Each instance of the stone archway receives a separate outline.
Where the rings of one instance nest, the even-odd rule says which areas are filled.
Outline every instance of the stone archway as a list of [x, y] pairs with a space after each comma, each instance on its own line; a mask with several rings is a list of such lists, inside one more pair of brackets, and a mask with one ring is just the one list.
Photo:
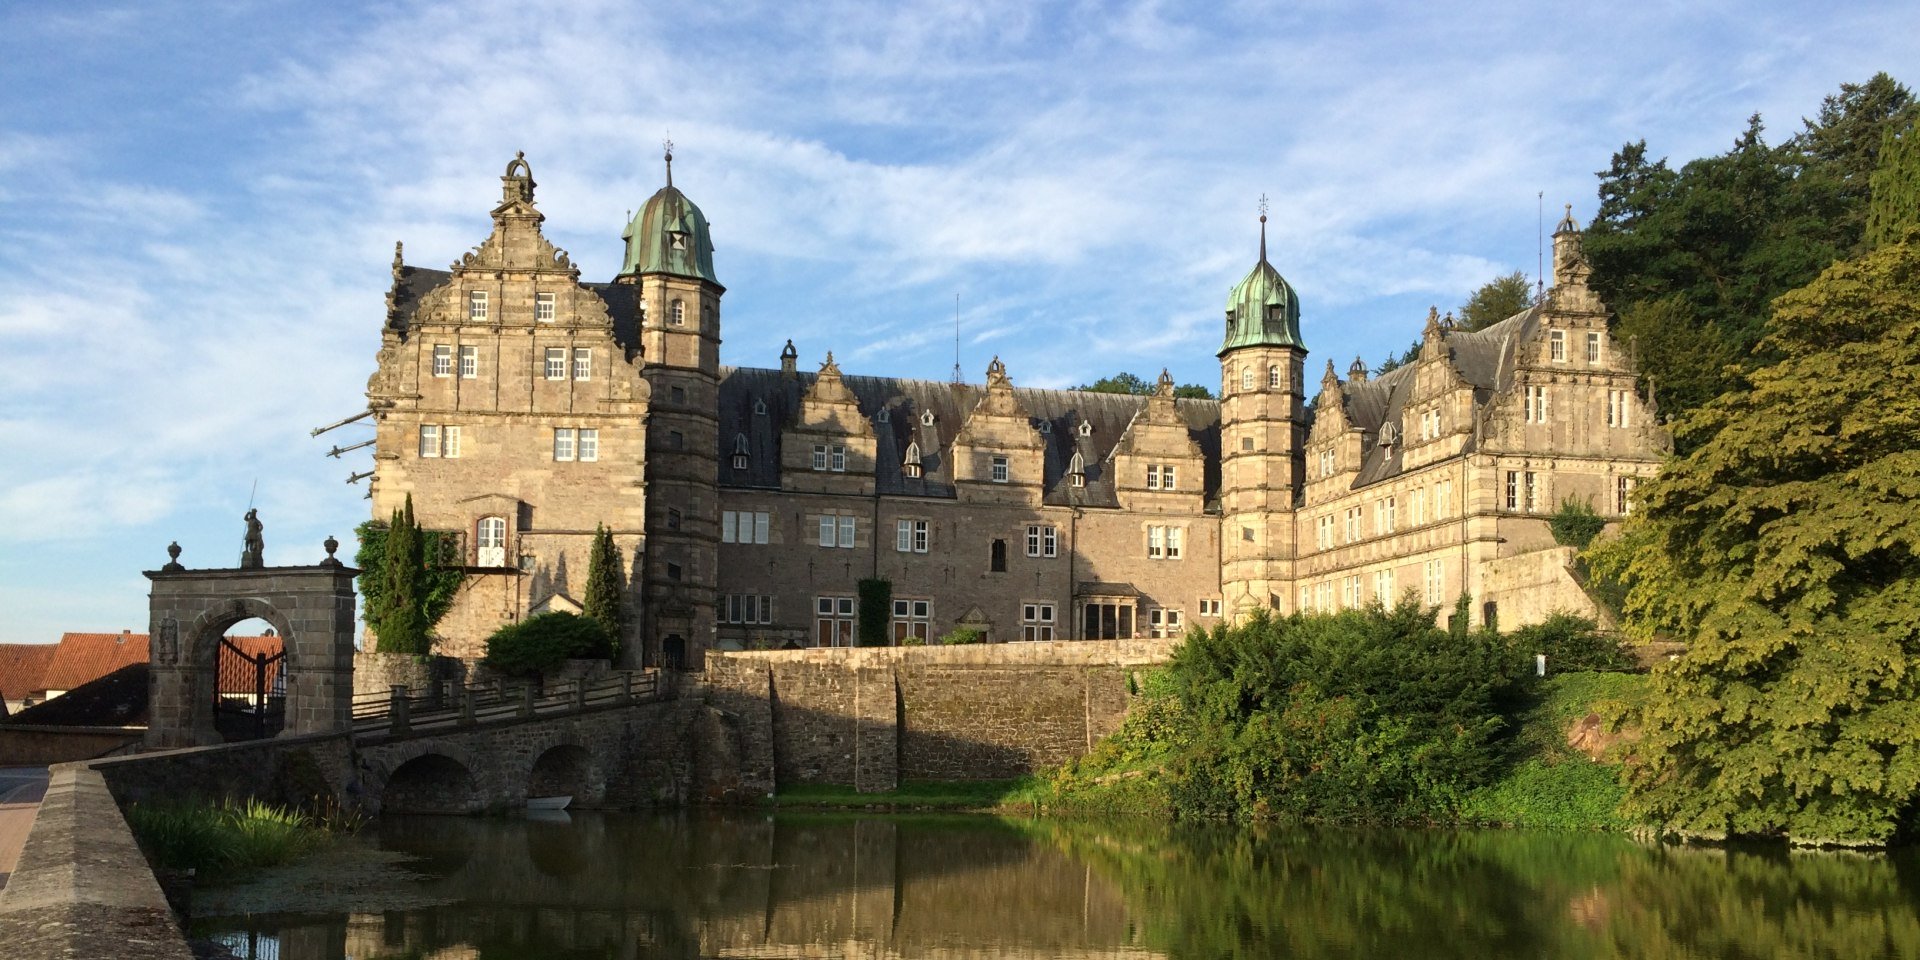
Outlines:
[[144, 575], [153, 583], [150, 598], [150, 717], [146, 745], [164, 748], [221, 743], [213, 718], [216, 655], [220, 637], [233, 625], [253, 617], [267, 621], [282, 638], [286, 653], [286, 721], [281, 737], [347, 730], [351, 711], [355, 570], [330, 557], [309, 567], [257, 567], [190, 571], [176, 561]]
[[571, 743], [561, 743], [549, 747], [537, 756], [526, 779], [526, 797], [568, 796], [575, 807], [594, 807], [604, 803], [606, 791], [605, 773], [587, 748]]

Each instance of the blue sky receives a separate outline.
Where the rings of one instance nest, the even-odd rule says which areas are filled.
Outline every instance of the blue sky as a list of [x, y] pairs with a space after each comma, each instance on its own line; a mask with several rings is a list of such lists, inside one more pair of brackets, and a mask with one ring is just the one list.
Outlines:
[[1224, 294], [1255, 260], [1257, 198], [1272, 200], [1271, 259], [1300, 291], [1310, 365], [1379, 359], [1415, 338], [1429, 303], [1448, 310], [1492, 276], [1536, 265], [1536, 194], [1590, 216], [1597, 169], [1628, 139], [1679, 160], [1725, 149], [1754, 111], [1783, 139], [1837, 87], [1883, 69], [1915, 84], [1920, 7], [1907, 1], [1818, 4], [1027, 3], [1023, 1], [607, 4], [226, 2], [15, 4], [0, 12], [0, 587], [0, 642], [55, 640], [61, 630], [145, 630], [145, 580], [177, 538], [189, 566], [228, 566], [237, 559], [249, 490], [256, 481], [270, 564], [314, 563], [328, 534], [347, 539], [368, 510], [345, 476], [369, 463], [363, 452], [327, 460], [326, 448], [370, 435], [357, 425], [312, 439], [307, 430], [360, 410], [377, 343], [393, 241], [406, 241], [409, 262], [440, 268], [485, 237], [503, 165], [526, 150], [550, 235], [595, 280], [618, 269], [623, 218], [661, 184], [660, 139], [676, 141], [676, 181], [712, 220], [724, 300], [725, 363], [771, 366], [788, 336], [812, 365], [832, 348], [848, 371], [946, 379], [953, 365], [953, 297], [960, 295], [963, 367], [974, 380], [997, 353], [1022, 385], [1065, 386], [1121, 370], [1213, 384]]

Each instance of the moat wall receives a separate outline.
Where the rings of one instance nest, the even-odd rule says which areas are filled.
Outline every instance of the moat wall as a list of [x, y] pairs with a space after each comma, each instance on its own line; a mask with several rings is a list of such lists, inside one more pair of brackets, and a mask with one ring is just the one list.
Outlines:
[[716, 653], [709, 655], [705, 677], [710, 702], [732, 720], [743, 780], [767, 779], [777, 785], [834, 784], [870, 791], [890, 790], [903, 780], [963, 780], [1011, 778], [1074, 759], [1120, 726], [1132, 698], [1131, 673], [1166, 661], [1176, 640], [1120, 641]]

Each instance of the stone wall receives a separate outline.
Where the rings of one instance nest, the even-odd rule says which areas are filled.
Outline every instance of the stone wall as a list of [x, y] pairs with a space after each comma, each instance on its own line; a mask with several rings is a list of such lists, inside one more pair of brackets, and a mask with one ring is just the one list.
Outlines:
[[1494, 560], [1487, 564], [1483, 600], [1497, 604], [1499, 625], [1503, 629], [1542, 622], [1553, 613], [1562, 612], [1592, 619], [1606, 627], [1614, 624], [1610, 613], [1596, 603], [1572, 576], [1571, 565], [1577, 552], [1575, 547], [1552, 546]]
[[390, 694], [392, 686], [401, 685], [408, 687], [410, 694], [425, 694], [435, 682], [469, 683], [472, 679], [474, 662], [459, 657], [437, 656], [422, 658], [409, 654], [358, 652], [353, 656], [353, 695], [356, 701]]
[[10, 960], [79, 957], [113, 957], [119, 960], [188, 960], [192, 957], [162, 893], [100, 773], [76, 765], [56, 767], [18, 863], [0, 897], [0, 939]]
[[955, 780], [1011, 778], [1079, 757], [1098, 739], [1118, 729], [1131, 700], [1129, 673], [1166, 660], [1175, 641], [1105, 641], [1044, 644], [990, 644], [948, 647], [834, 649], [716, 654], [709, 659], [706, 675], [709, 702], [733, 716], [750, 753], [742, 769], [769, 772], [777, 784], [829, 783], [870, 791], [890, 790], [901, 780]]
[[107, 755], [143, 739], [146, 733], [145, 727], [84, 727], [9, 725], [0, 727], [0, 766], [46, 766], [59, 763], [89, 760]]

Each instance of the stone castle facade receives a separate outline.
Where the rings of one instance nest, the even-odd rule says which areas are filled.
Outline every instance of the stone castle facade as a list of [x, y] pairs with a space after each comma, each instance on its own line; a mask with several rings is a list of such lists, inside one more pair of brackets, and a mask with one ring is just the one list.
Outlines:
[[855, 643], [860, 579], [891, 582], [889, 636], [902, 643], [972, 627], [995, 641], [1175, 636], [1258, 610], [1334, 610], [1413, 595], [1434, 606], [1472, 595], [1476, 619], [1497, 615], [1508, 625], [1591, 608], [1545, 518], [1569, 497], [1610, 516], [1626, 513], [1633, 484], [1656, 471], [1669, 445], [1587, 279], [1578, 228], [1569, 215], [1555, 232], [1554, 285], [1541, 304], [1478, 332], [1459, 331], [1430, 312], [1416, 361], [1374, 378], [1358, 360], [1341, 381], [1330, 362], [1309, 406], [1299, 300], [1265, 255], [1228, 297], [1219, 400], [1175, 399], [1167, 375], [1149, 397], [1016, 387], [997, 357], [980, 385], [845, 374], [832, 358], [805, 372], [790, 341], [775, 369], [720, 365], [721, 286], [706, 218], [670, 181], [630, 221], [622, 270], [609, 282], [584, 282], [567, 255], [543, 238], [529, 165], [509, 163], [489, 237], [442, 272], [406, 265], [397, 246], [386, 323], [367, 398], [377, 417], [372, 515], [383, 520], [410, 494], [423, 527], [456, 532], [470, 576], [439, 629], [441, 652], [476, 657], [497, 625], [543, 611], [579, 609], [595, 528], [608, 527], [627, 561], [630, 656], [639, 663], [699, 666], [706, 650]]

